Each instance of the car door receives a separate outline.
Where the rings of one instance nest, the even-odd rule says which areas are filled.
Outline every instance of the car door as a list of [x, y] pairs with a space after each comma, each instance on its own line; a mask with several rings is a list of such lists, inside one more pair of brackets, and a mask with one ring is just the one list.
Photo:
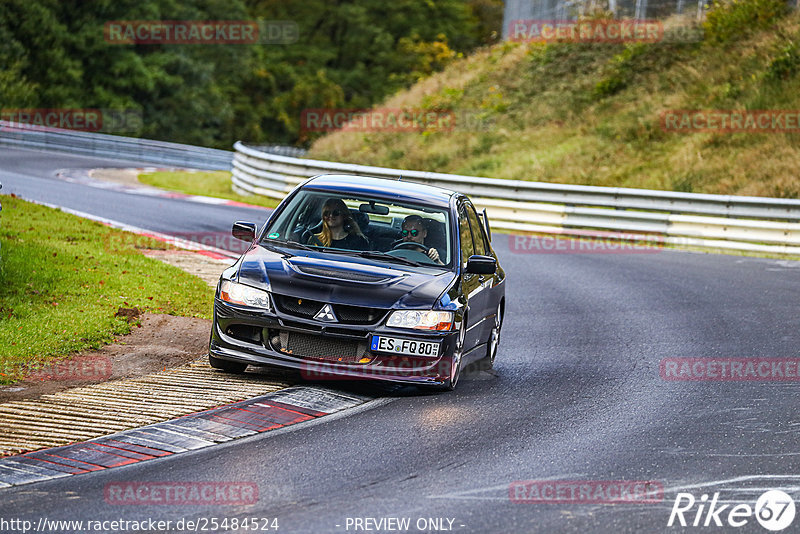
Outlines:
[[[480, 322], [476, 325], [477, 345], [486, 341], [493, 325], [494, 307], [490, 301], [491, 291], [495, 275], [477, 275], [479, 286], [475, 296], [472, 300], [471, 307], [473, 313], [480, 316]], [[464, 202], [472, 234], [474, 254], [492, 256], [491, 251], [474, 207], [470, 202]]]
[[483, 288], [478, 275], [466, 272], [467, 259], [475, 253], [473, 238], [466, 205], [462, 203], [459, 207], [459, 231], [461, 247], [462, 295], [466, 301], [467, 311], [467, 328], [464, 342], [465, 352], [480, 343], [481, 337], [483, 307], [481, 294]]

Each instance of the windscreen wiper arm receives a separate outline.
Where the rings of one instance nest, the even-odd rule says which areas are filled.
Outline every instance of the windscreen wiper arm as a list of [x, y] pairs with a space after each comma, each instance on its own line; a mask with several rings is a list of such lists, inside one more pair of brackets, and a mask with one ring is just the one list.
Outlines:
[[423, 266], [423, 264], [403, 257], [397, 256], [392, 255], [384, 252], [374, 251], [363, 251], [357, 253], [358, 256], [367, 258], [380, 259], [402, 263], [413, 266]]
[[317, 250], [317, 249], [293, 240], [283, 242], [286, 244], [299, 249], [312, 251]]
[[268, 250], [279, 254], [285, 258], [294, 256], [293, 254], [283, 249], [279, 248], [278, 244], [269, 242], [261, 242], [260, 245]]
[[285, 241], [267, 240], [263, 240], [259, 243], [264, 246], [270, 246], [274, 247], [281, 246], [286, 246], [299, 249], [313, 251], [318, 249], [316, 249], [296, 241], [290, 240]]

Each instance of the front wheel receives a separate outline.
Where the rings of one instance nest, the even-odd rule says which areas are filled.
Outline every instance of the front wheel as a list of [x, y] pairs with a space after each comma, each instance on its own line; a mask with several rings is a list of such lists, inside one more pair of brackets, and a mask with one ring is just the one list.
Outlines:
[[449, 376], [443, 384], [442, 383], [441, 389], [447, 391], [451, 391], [455, 389], [458, 383], [461, 374], [462, 358], [466, 328], [466, 317], [463, 324], [459, 332], [459, 337], [453, 354], [450, 358], [450, 363]]
[[209, 362], [211, 366], [216, 369], [219, 369], [227, 373], [236, 374], [242, 374], [247, 367], [247, 363], [236, 362], [217, 358], [210, 354], [209, 355]]
[[502, 324], [502, 312], [501, 306], [499, 303], [496, 313], [494, 324], [487, 345], [487, 351], [486, 356], [479, 361], [481, 371], [482, 370], [488, 370], [493, 367], [496, 357], [498, 349]]

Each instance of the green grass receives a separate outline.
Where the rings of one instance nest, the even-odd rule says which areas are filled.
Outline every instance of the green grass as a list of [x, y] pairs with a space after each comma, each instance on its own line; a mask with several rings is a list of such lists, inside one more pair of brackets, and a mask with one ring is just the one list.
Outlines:
[[387, 133], [337, 132], [316, 139], [307, 157], [311, 158], [410, 169], [546, 182], [686, 191], [690, 192], [800, 198], [800, 133], [687, 133], [662, 130], [660, 115], [665, 110], [800, 110], [800, 10], [783, 15], [783, 0], [723, 1], [706, 23], [704, 39], [698, 42], [637, 44], [559, 43], [535, 44], [501, 43], [453, 63], [447, 69], [394, 96], [376, 107], [451, 110], [455, 115], [476, 118], [478, 123], [445, 131]]
[[136, 248], [167, 248], [163, 243], [118, 230], [53, 209], [29, 203], [10, 196], [3, 196], [0, 219], [0, 383], [10, 383], [21, 378], [29, 371], [80, 350], [99, 347], [130, 331], [131, 325], [114, 315], [120, 307], [137, 307], [145, 311], [184, 316], [210, 318], [214, 292], [201, 280], [176, 268], [142, 255]]
[[267, 207], [276, 207], [279, 201], [274, 199], [253, 195], [242, 196], [234, 192], [231, 186], [231, 173], [227, 171], [157, 171], [149, 173], [143, 173], [139, 175], [139, 181], [145, 184], [172, 191], [193, 195], [200, 195], [227, 199]]

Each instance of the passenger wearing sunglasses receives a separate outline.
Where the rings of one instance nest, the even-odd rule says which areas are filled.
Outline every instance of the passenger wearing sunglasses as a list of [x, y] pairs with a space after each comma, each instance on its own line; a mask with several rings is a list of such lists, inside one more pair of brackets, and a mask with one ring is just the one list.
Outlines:
[[330, 198], [324, 203], [321, 214], [322, 218], [322, 231], [311, 236], [306, 244], [343, 249], [364, 251], [369, 249], [369, 243], [344, 202], [338, 198]]
[[427, 229], [423, 220], [419, 215], [409, 215], [404, 220], [402, 226], [402, 243], [414, 243], [418, 244], [420, 249], [432, 260], [438, 264], [442, 264], [438, 251], [432, 247], [428, 248], [424, 243], [428, 233]]

